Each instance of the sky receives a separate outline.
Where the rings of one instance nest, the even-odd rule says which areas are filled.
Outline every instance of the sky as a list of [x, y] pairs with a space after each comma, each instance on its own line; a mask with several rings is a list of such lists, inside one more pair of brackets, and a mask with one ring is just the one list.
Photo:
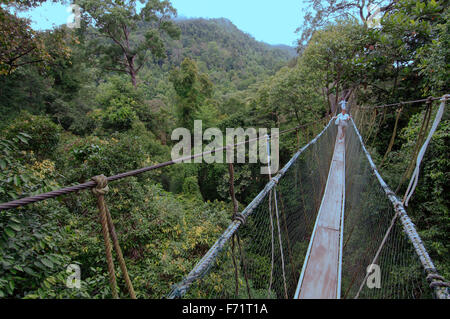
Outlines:
[[[271, 44], [282, 44], [295, 46], [295, 42], [298, 37], [294, 30], [300, 25], [302, 13], [302, 0], [171, 0], [172, 5], [178, 10], [178, 16], [192, 18], [218, 18], [222, 17], [230, 20], [241, 30], [253, 36], [256, 40], [265, 42]], [[18, 15], [28, 17], [33, 21], [32, 28], [39, 30], [50, 29], [55, 26], [70, 22], [71, 11], [69, 7], [58, 3], [46, 2], [42, 6]]]

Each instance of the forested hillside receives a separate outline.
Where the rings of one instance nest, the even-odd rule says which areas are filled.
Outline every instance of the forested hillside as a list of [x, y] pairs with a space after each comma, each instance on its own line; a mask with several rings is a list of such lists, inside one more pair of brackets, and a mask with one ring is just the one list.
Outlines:
[[[210, 127], [259, 127], [284, 129], [317, 122], [334, 111], [339, 97], [348, 96], [352, 104], [369, 106], [448, 94], [450, 33], [448, 3], [444, 1], [395, 1], [384, 10], [380, 27], [368, 28], [366, 16], [356, 20], [351, 14], [357, 6], [341, 8], [326, 0], [324, 6], [313, 5], [299, 35], [298, 57], [293, 48], [262, 43], [241, 31], [227, 19], [180, 19], [169, 1], [145, 1], [145, 7], [137, 13], [134, 2], [90, 0], [75, 1], [83, 10], [80, 28], [59, 27], [41, 32], [32, 29], [29, 22], [14, 15], [11, 8], [17, 4], [26, 10], [41, 4], [44, 0], [18, 1], [0, 0], [0, 203], [84, 182], [99, 174], [108, 176], [170, 160], [172, 130], [180, 126], [192, 130], [194, 120], [202, 120], [204, 129]], [[170, 291], [170, 287], [186, 275], [220, 235], [231, 219], [233, 207], [229, 193], [229, 175], [227, 165], [202, 163], [169, 166], [110, 184], [107, 200], [136, 294], [141, 298], [161, 298]], [[111, 298], [95, 195], [88, 190], [0, 213], [0, 298]], [[449, 116], [447, 110], [423, 160], [419, 184], [408, 210], [441, 274], [450, 278], [449, 199], [445, 186], [449, 181]], [[392, 149], [386, 153], [395, 125], [396, 109], [387, 108], [382, 122], [367, 144], [378, 166], [386, 152], [380, 172], [401, 197], [411, 174], [408, 169], [416, 151], [417, 135], [426, 112], [424, 105], [403, 107]], [[235, 190], [240, 209], [246, 206], [269, 180], [256, 164], [235, 164]], [[280, 138], [281, 165], [285, 163], [300, 145], [304, 144], [323, 128], [311, 125], [303, 131]], [[66, 289], [67, 264], [80, 264], [83, 279], [81, 289]], [[121, 292], [126, 290], [119, 279]]]

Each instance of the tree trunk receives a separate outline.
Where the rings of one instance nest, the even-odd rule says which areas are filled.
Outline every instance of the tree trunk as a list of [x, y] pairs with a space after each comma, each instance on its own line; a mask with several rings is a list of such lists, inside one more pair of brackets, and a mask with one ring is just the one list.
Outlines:
[[132, 84], [136, 89], [137, 83], [136, 79], [137, 75], [137, 72], [134, 65], [134, 57], [133, 57], [129, 59], [128, 58], [129, 72], [131, 78]]

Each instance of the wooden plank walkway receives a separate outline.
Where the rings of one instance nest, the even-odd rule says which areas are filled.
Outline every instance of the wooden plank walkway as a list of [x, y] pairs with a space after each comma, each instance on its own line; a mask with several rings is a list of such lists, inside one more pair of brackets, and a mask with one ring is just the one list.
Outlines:
[[340, 298], [340, 274], [341, 258], [340, 254], [342, 245], [341, 234], [341, 221], [343, 216], [345, 189], [345, 139], [339, 139], [340, 133], [340, 129], [335, 144], [332, 161], [329, 172], [327, 183], [308, 250], [305, 262], [302, 271], [296, 293], [294, 298], [303, 299], [336, 299]]

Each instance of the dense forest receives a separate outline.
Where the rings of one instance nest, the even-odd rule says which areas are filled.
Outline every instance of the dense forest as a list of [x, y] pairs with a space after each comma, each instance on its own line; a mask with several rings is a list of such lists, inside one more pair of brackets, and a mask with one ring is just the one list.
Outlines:
[[[203, 127], [260, 127], [285, 129], [315, 122], [333, 113], [339, 98], [347, 95], [354, 104], [370, 106], [448, 94], [450, 31], [448, 2], [441, 0], [420, 1], [402, 0], [387, 2], [381, 9], [381, 24], [371, 28], [369, 16], [364, 13], [364, 0], [347, 1], [347, 6], [340, 6], [333, 1], [307, 0], [310, 9], [299, 23], [297, 48], [271, 45], [257, 41], [226, 19], [195, 19], [177, 18], [177, 11], [169, 1], [149, 0], [137, 11], [135, 1], [76, 0], [82, 11], [80, 28], [62, 26], [46, 31], [33, 31], [28, 20], [18, 17], [14, 9], [28, 11], [46, 0], [0, 0], [0, 203], [84, 182], [99, 174], [108, 176], [170, 160], [172, 146], [171, 133], [177, 126], [192, 129], [194, 120], [203, 120]], [[234, 209], [228, 188], [229, 174], [226, 164], [203, 164], [174, 165], [109, 184], [107, 200], [136, 294], [141, 298], [160, 298], [169, 292], [171, 286], [183, 278], [216, 240], [230, 221]], [[0, 211], [0, 298], [111, 298], [95, 196], [88, 190], [12, 210]], [[447, 187], [450, 169], [449, 150], [449, 115], [446, 111], [423, 159], [418, 187], [407, 209], [441, 275], [450, 279], [450, 219]], [[376, 132], [366, 143], [383, 176], [400, 197], [404, 194], [411, 172], [409, 168], [416, 152], [417, 137], [427, 110], [423, 103], [403, 107], [397, 124], [395, 108], [387, 108]], [[245, 207], [268, 181], [255, 164], [235, 164], [235, 190], [240, 209]], [[280, 164], [286, 163], [299, 144], [304, 145], [322, 127], [313, 127], [296, 134], [283, 136], [280, 142]], [[67, 264], [80, 264], [83, 279], [81, 289], [65, 289]], [[399, 126], [391, 150], [386, 152], [395, 126]]]

